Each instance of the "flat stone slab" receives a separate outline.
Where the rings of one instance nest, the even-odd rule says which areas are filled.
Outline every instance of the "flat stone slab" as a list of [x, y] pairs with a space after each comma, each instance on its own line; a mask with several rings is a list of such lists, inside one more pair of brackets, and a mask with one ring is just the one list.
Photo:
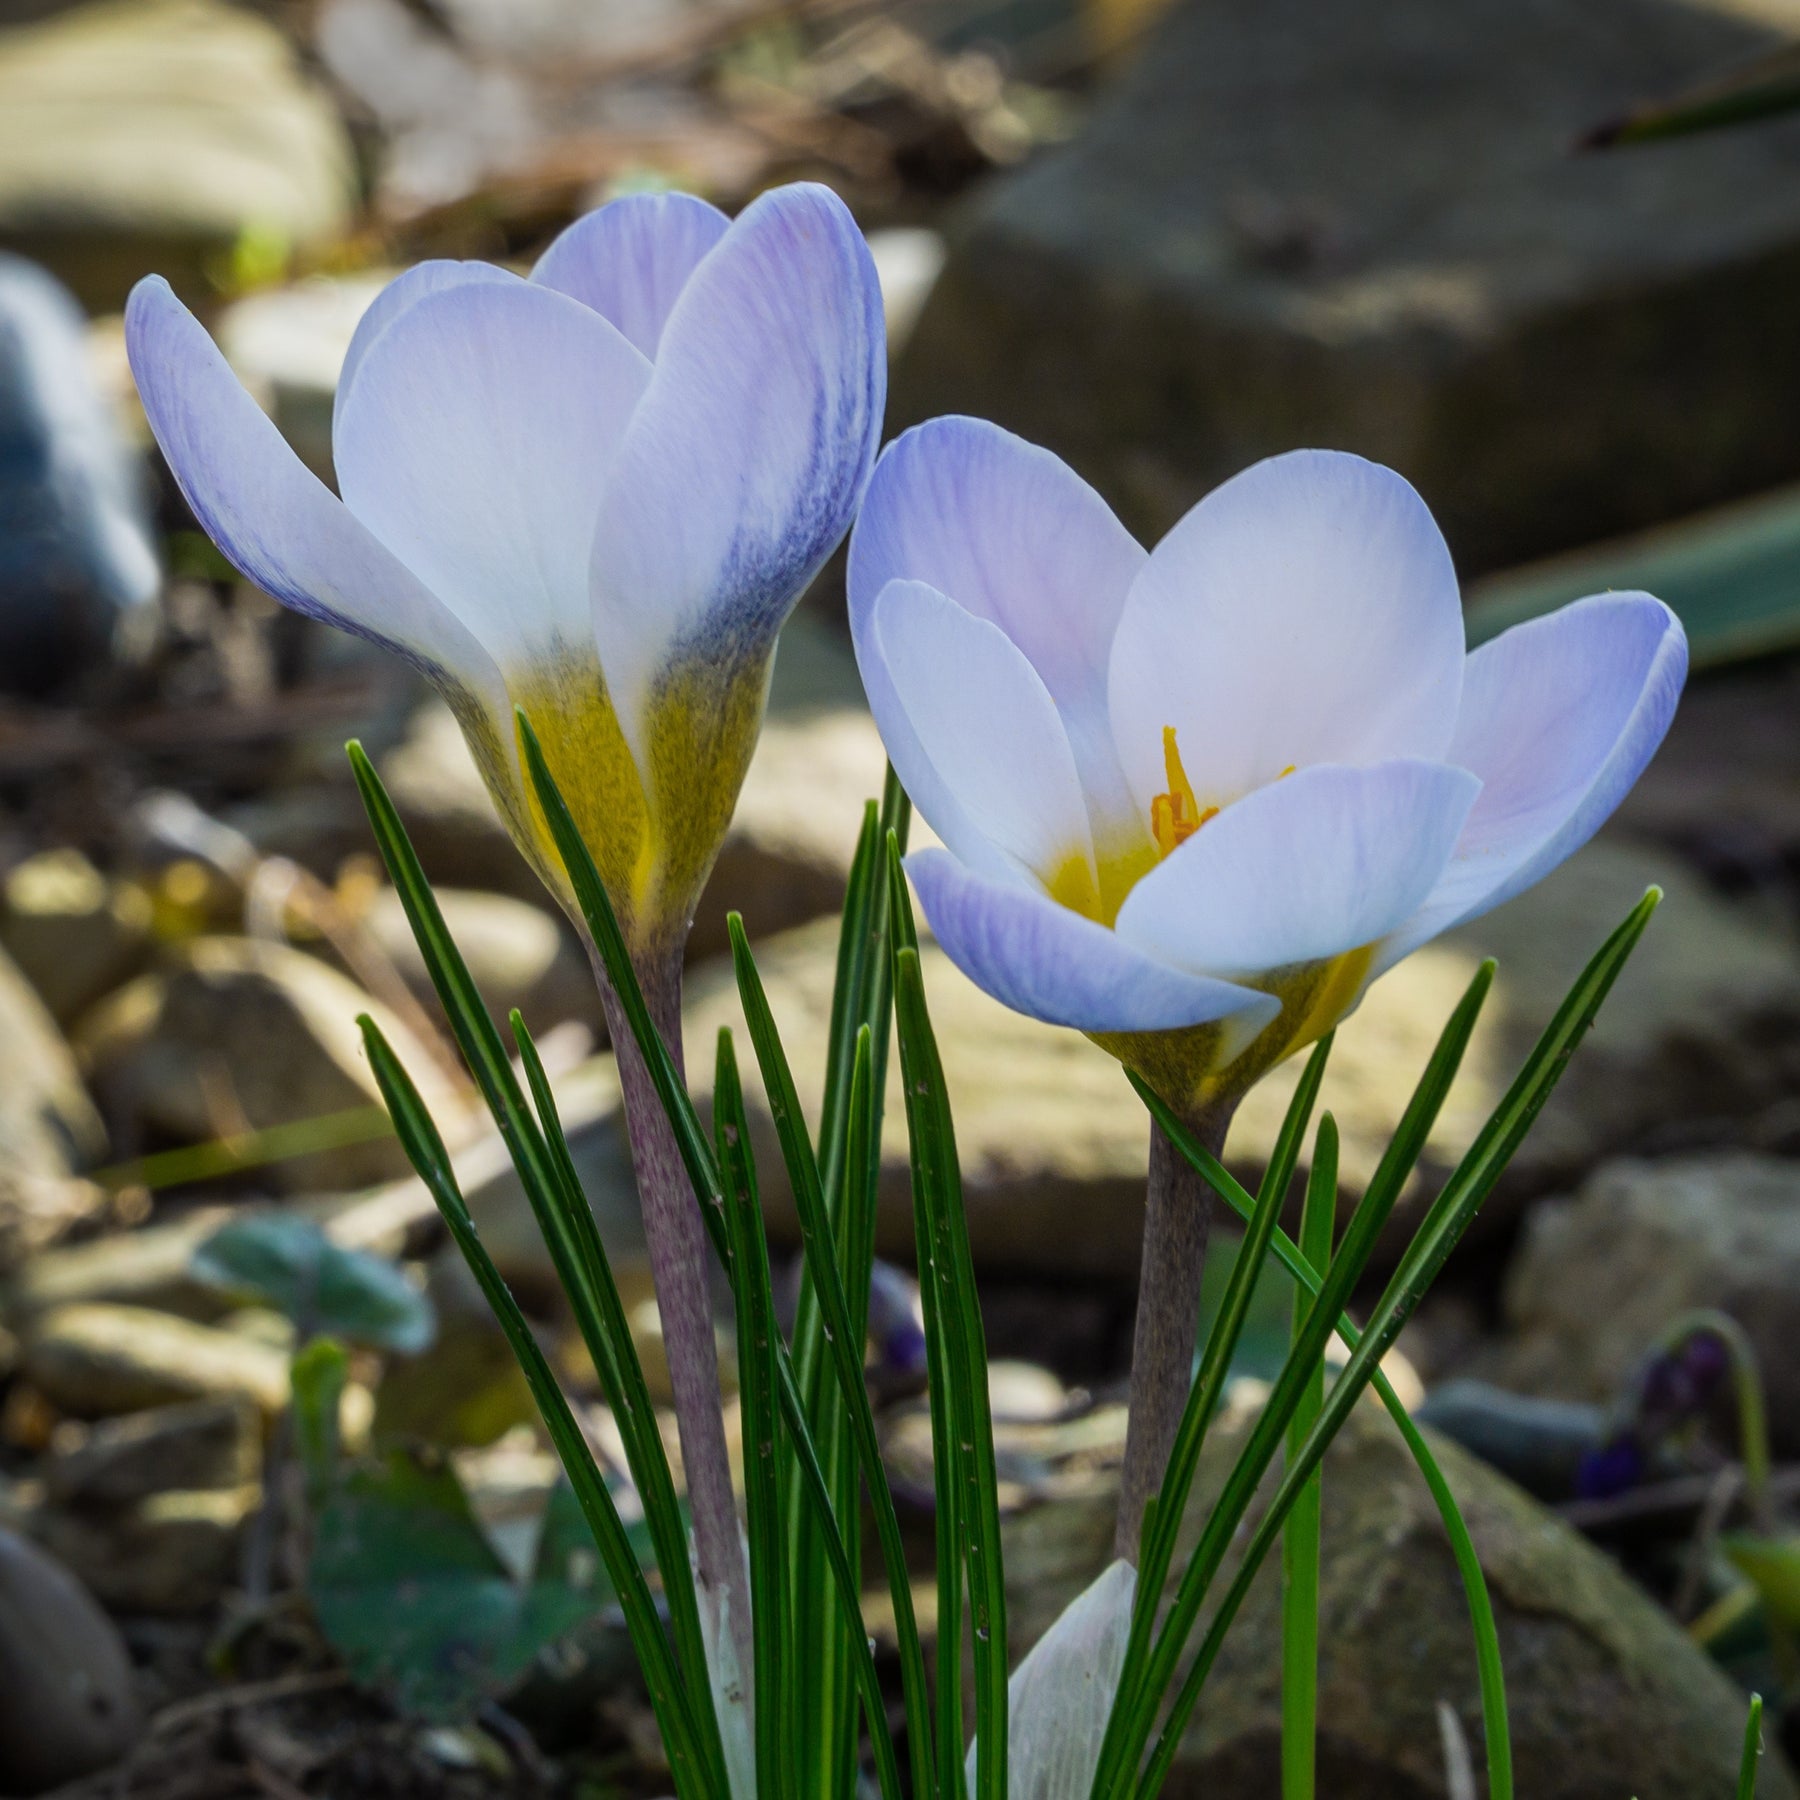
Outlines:
[[1469, 573], [1595, 539], [1774, 483], [1800, 471], [1800, 337], [1790, 326], [1800, 263], [1800, 121], [1782, 122], [1626, 152], [1575, 155], [1573, 141], [1594, 124], [1800, 31], [1800, 11], [1711, 0], [1594, 0], [1582, 6], [1390, 0], [1370, 9], [1314, 0], [1182, 0], [1068, 148], [986, 188], [953, 229], [949, 260], [896, 373], [900, 421], [951, 410], [984, 414], [1051, 445], [1078, 465], [1141, 531], [1156, 533], [1216, 482], [1259, 456], [1306, 443], [1355, 450], [1394, 465], [1420, 486]]

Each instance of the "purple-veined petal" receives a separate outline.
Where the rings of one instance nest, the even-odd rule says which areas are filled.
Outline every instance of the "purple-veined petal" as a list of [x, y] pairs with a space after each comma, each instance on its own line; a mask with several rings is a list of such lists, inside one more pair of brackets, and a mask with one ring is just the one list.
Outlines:
[[[1029, 662], [1003, 631], [922, 582], [896, 581], [883, 590], [874, 611], [871, 640], [889, 679], [881, 694], [885, 711], [891, 695], [909, 731], [895, 731], [889, 744], [902, 747], [913, 773], [895, 765], [920, 811], [951, 850], [973, 866], [991, 868], [993, 851], [1047, 883], [1058, 872], [1093, 894], [1096, 880], [1084, 798], [1066, 733], [1050, 695]], [[939, 793], [947, 794], [952, 806], [935, 808]], [[930, 766], [922, 771], [914, 758], [914, 747]]]
[[647, 359], [655, 360], [667, 317], [694, 269], [724, 235], [730, 222], [716, 207], [687, 193], [625, 195], [573, 222], [551, 243], [532, 270], [530, 279], [569, 295], [608, 318]]
[[649, 389], [631, 424], [593, 536], [594, 630], [626, 738], [641, 750], [644, 702], [659, 673], [675, 660], [742, 660], [769, 643], [792, 605], [848, 527], [872, 462], [885, 397], [886, 359], [880, 295], [871, 257], [847, 209], [828, 189], [801, 183], [764, 194], [746, 209], [691, 275], [668, 317]]
[[1481, 786], [1466, 770], [1411, 759], [1360, 767], [1316, 765], [1262, 788], [1219, 814], [1140, 881], [1123, 904], [1116, 926], [1120, 936], [1146, 954], [1192, 970], [1244, 978], [1345, 953], [1386, 937], [1417, 909], [1444, 870]]
[[1362, 765], [1399, 758], [1441, 759], [1456, 727], [1465, 643], [1457, 582], [1443, 539], [1419, 495], [1393, 471], [1348, 454], [1302, 450], [1256, 464], [1206, 496], [1158, 545], [1132, 585], [1115, 638], [1109, 680], [1112, 721], [1121, 759], [1142, 808], [1165, 789], [1162, 730], [1174, 726], [1185, 767], [1201, 805], [1225, 806], [1289, 769], [1319, 763]]
[[1187, 972], [1146, 955], [1109, 930], [1024, 887], [982, 877], [945, 850], [927, 849], [909, 855], [906, 865], [932, 933], [949, 958], [966, 976], [1003, 1005], [1044, 1022], [1099, 1033], [1175, 1030], [1229, 1018], [1239, 1018], [1250, 1035], [1279, 1015], [1279, 1001], [1229, 982]]
[[398, 314], [373, 343], [334, 419], [334, 451], [344, 503], [449, 606], [504, 667], [559, 654], [592, 655], [589, 556], [594, 518], [626, 428], [649, 383], [650, 365], [605, 319], [565, 295], [515, 279], [466, 283], [419, 299]]
[[394, 649], [427, 672], [469, 689], [491, 706], [505, 707], [499, 673], [484, 649], [418, 578], [395, 558], [296, 457], [279, 432], [241, 385], [210, 338], [160, 277], [150, 277], [134, 288], [126, 315], [128, 353], [147, 417], [179, 486], [202, 527], [244, 577], [296, 610]]
[[1053, 454], [981, 419], [942, 416], [910, 430], [885, 450], [877, 464], [851, 540], [848, 585], [853, 634], [862, 634], [880, 593], [892, 580], [922, 581], [1001, 629], [1033, 665], [1061, 713], [1084, 780], [1102, 818], [1130, 807], [1113, 748], [1107, 701], [1107, 670], [1111, 641], [1132, 580], [1146, 555], [1095, 491]]
[[1386, 966], [1449, 926], [1485, 912], [1526, 889], [1587, 842], [1634, 784], [1668, 730], [1686, 674], [1688, 643], [1679, 621], [1666, 605], [1646, 593], [1624, 592], [1591, 596], [1543, 618], [1522, 623], [1469, 655], [1461, 715], [1449, 759], [1475, 773], [1485, 784], [1447, 867], [1418, 914], [1384, 947], [1380, 966]]
[[380, 291], [359, 320], [344, 357], [336, 391], [336, 405], [345, 401], [368, 350], [396, 318], [424, 297], [473, 282], [514, 282], [519, 277], [486, 262], [432, 259], [407, 269]]

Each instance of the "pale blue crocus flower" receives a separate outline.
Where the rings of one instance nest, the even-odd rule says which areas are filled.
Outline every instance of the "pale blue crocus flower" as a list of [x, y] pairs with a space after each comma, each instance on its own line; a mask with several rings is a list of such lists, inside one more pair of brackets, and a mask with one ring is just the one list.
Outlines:
[[887, 370], [879, 289], [867, 247], [844, 205], [824, 187], [801, 184], [765, 193], [735, 220], [681, 193], [620, 198], [567, 228], [525, 278], [483, 262], [427, 262], [402, 274], [374, 301], [351, 342], [336, 397], [332, 440], [341, 500], [302, 466], [162, 280], [140, 282], [126, 312], [129, 356], [152, 429], [197, 519], [244, 576], [297, 610], [391, 647], [423, 670], [448, 697], [511, 833], [554, 890], [567, 893], [559, 862], [521, 772], [512, 708], [528, 712], [637, 951], [654, 956], [679, 943], [723, 835], [760, 726], [776, 629], [847, 528], [874, 458]]
[[1052, 455], [982, 421], [942, 417], [902, 436], [877, 464], [852, 541], [849, 600], [857, 655], [873, 709], [899, 777], [945, 846], [914, 853], [907, 865], [933, 932], [949, 957], [984, 990], [1024, 1014], [1090, 1034], [1190, 1118], [1228, 1106], [1267, 1068], [1336, 1025], [1382, 973], [1428, 939], [1517, 895], [1581, 846], [1617, 806], [1665, 734], [1686, 672], [1686, 637], [1669, 608], [1643, 592], [1594, 595], [1466, 653], [1458, 585], [1446, 546], [1420, 496], [1396, 473], [1352, 455], [1306, 450], [1260, 462], [1205, 497], [1147, 554], [1090, 487]]

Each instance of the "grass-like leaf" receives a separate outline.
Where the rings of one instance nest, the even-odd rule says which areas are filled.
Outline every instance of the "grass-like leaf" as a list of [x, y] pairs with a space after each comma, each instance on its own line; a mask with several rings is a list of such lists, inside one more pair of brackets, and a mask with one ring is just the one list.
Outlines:
[[[947, 1447], [957, 1467], [962, 1533], [974, 1642], [978, 1800], [1007, 1800], [1008, 1673], [1006, 1655], [1006, 1609], [986, 1353], [963, 1206], [954, 1131], [941, 1064], [927, 1009], [916, 939], [897, 844], [889, 837], [889, 859], [895, 945], [895, 1006], [912, 1157], [920, 1278], [937, 1292], [937, 1321], [949, 1377], [950, 1437], [934, 1439], [940, 1457]], [[947, 1677], [942, 1665], [943, 1623], [940, 1619], [940, 1690]]]
[[738, 1070], [729, 1029], [718, 1037], [714, 1094], [716, 1149], [726, 1188], [725, 1217], [737, 1280], [737, 1331], [748, 1544], [752, 1601], [756, 1781], [758, 1795], [780, 1800], [791, 1791], [789, 1751], [784, 1748], [786, 1718], [784, 1648], [786, 1585], [783, 1572], [778, 1444], [778, 1337], [767, 1255]]
[[[1315, 1792], [1321, 1535], [1321, 1478], [1316, 1472], [1299, 1494], [1283, 1535], [1281, 1800], [1312, 1800]], [[1337, 1199], [1338, 1139], [1334, 1121], [1328, 1113], [1321, 1123], [1302, 1211], [1299, 1250], [1322, 1275], [1331, 1260]], [[1298, 1456], [1323, 1404], [1324, 1368], [1322, 1360], [1308, 1381], [1288, 1427], [1288, 1456]], [[1310, 1299], [1306, 1289], [1296, 1286], [1292, 1333], [1301, 1332]]]
[[[817, 1180], [805, 1178], [811, 1153], [805, 1137], [788, 1062], [739, 915], [728, 920], [739, 990], [759, 1067], [778, 1119], [787, 1121], [785, 1137], [805, 1259], [822, 1312], [822, 1338], [874, 1517], [894, 1609], [909, 1738], [922, 1765], [920, 1792], [931, 1793], [929, 1708], [923, 1652], [915, 1617], [901, 1533], [884, 1470], [877, 1431], [861, 1366], [865, 1327], [855, 1320], [839, 1271], [831, 1229]], [[866, 1136], [872, 1124], [867, 1098], [870, 1079], [869, 1029], [859, 1029], [849, 1096], [856, 1102], [849, 1115], [862, 1121], [847, 1140], [858, 1155], [867, 1157]]]
[[[1256, 1572], [1280, 1532], [1296, 1498], [1389, 1348], [1503, 1171], [1565, 1069], [1661, 898], [1654, 887], [1603, 945], [1575, 983], [1521, 1071], [1430, 1208], [1331, 1391], [1300, 1454], [1292, 1459], [1246, 1548], [1240, 1567], [1216, 1612], [1164, 1726], [1138, 1793], [1151, 1800], [1166, 1778], [1206, 1678]], [[1359, 1241], [1366, 1195], [1310, 1314], [1301, 1340], [1311, 1356], [1316, 1336], [1319, 1352], [1341, 1305], [1339, 1273], [1354, 1262], [1359, 1273], [1368, 1250]], [[1264, 1419], [1275, 1413], [1295, 1367], [1290, 1356]], [[1215, 1559], [1200, 1585], [1202, 1593], [1218, 1563]], [[1198, 1553], [1189, 1576], [1203, 1564]]]
[[1754, 1800], [1757, 1768], [1762, 1751], [1762, 1725], [1763, 1701], [1760, 1694], [1753, 1694], [1750, 1700], [1746, 1722], [1737, 1788], [1737, 1800]]
[[448, 1153], [411, 1080], [373, 1021], [365, 1016], [359, 1021], [374, 1074], [410, 1161], [431, 1195], [509, 1342], [577, 1496], [619, 1600], [669, 1758], [673, 1781], [683, 1800], [730, 1800], [721, 1756], [705, 1740], [693, 1696], [676, 1665], [650, 1592], [617, 1507], [564, 1395], [520, 1308], [483, 1246], [453, 1173]]

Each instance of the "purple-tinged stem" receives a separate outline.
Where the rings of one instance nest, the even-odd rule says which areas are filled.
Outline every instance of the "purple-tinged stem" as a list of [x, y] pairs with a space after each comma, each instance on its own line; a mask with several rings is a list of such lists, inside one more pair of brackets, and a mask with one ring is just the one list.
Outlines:
[[[1200, 1295], [1214, 1207], [1214, 1192], [1178, 1151], [1158, 1124], [1151, 1127], [1146, 1211], [1130, 1387], [1129, 1416], [1119, 1495], [1115, 1555], [1137, 1565], [1146, 1504], [1162, 1483], [1192, 1383]], [[1196, 1118], [1191, 1129], [1215, 1155], [1221, 1152], [1234, 1108], [1229, 1106]]]
[[[594, 961], [615, 1054], [674, 1403], [694, 1537], [695, 1571], [705, 1597], [726, 1599], [741, 1672], [753, 1667], [750, 1593], [723, 1421], [722, 1400], [708, 1274], [711, 1253], [696, 1196], [671, 1126], [628, 1021], [596, 955]], [[649, 1014], [680, 1071], [684, 1066], [681, 1018], [681, 960], [679, 950], [639, 965], [638, 974]]]

